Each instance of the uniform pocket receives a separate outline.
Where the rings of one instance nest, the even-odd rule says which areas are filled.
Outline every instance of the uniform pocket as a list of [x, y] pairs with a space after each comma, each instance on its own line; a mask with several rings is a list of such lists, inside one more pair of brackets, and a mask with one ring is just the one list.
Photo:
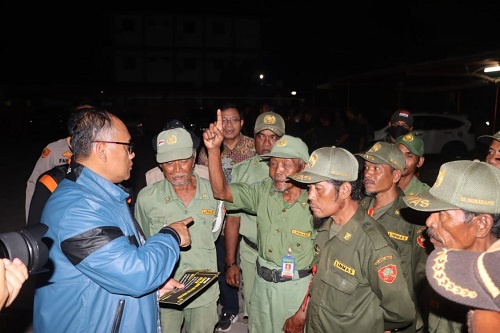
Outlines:
[[354, 277], [341, 273], [329, 270], [321, 279], [324, 284], [324, 289], [322, 293], [322, 299], [320, 307], [326, 311], [341, 316], [352, 317], [355, 305], [357, 301], [353, 299], [353, 292], [357, 289], [359, 282]]

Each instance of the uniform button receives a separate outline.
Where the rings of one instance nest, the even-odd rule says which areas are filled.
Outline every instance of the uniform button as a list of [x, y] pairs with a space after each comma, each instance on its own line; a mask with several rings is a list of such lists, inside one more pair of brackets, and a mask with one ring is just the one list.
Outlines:
[[286, 212], [286, 209], [283, 208], [282, 211], [283, 213]]
[[268, 252], [271, 253], [272, 253], [272, 249], [268, 249]]
[[202, 224], [205, 225], [206, 225], [206, 221], [204, 220]]
[[277, 234], [278, 233], [280, 232], [280, 231], [279, 227], [278, 229], [275, 230]]
[[300, 247], [302, 245], [300, 243], [296, 243], [296, 247]]

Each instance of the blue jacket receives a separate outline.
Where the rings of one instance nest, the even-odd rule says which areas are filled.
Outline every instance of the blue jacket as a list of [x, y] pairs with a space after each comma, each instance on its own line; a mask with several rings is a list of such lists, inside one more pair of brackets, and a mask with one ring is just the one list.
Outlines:
[[47, 202], [40, 220], [50, 228], [45, 236], [52, 242], [49, 252], [49, 262], [48, 267], [52, 267], [47, 284], [38, 287], [35, 292], [34, 315], [34, 333], [78, 332], [157, 332], [159, 321], [157, 297], [157, 290], [169, 277], [179, 257], [179, 245], [172, 235], [160, 233], [144, 240], [136, 228], [126, 200], [129, 195], [123, 189], [101, 177], [89, 169], [84, 167], [76, 181], [65, 179], [61, 182]]

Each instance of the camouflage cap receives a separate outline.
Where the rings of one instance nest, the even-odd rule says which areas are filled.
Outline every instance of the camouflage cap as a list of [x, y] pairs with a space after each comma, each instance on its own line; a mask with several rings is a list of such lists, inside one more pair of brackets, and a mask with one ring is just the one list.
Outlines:
[[270, 153], [263, 155], [262, 154], [262, 158], [269, 158], [273, 157], [284, 158], [288, 159], [295, 158], [302, 159], [306, 163], [308, 163], [309, 157], [308, 148], [306, 144], [299, 138], [288, 135], [283, 135], [274, 145]]
[[360, 153], [354, 154], [360, 157], [369, 162], [376, 164], [385, 164], [389, 165], [395, 169], [403, 171], [405, 163], [405, 159], [403, 154], [399, 148], [395, 145], [391, 143], [385, 142], [376, 142], [369, 150], [364, 153]]
[[277, 113], [273, 112], [264, 112], [258, 116], [256, 120], [254, 129], [254, 133], [257, 133], [263, 130], [269, 130], [275, 133], [276, 135], [281, 136], [285, 134], [285, 122], [281, 115]]
[[408, 133], [408, 134], [400, 136], [395, 140], [394, 145], [402, 144], [403, 145], [415, 155], [422, 157], [424, 153], [424, 143], [422, 139], [416, 136], [412, 133]]
[[493, 166], [484, 162], [477, 160], [460, 160], [445, 163], [441, 166], [435, 182], [428, 192], [405, 196], [403, 199], [410, 208], [420, 211], [432, 212], [437, 211], [461, 209], [477, 213], [489, 213], [491, 214], [500, 213], [500, 170]]
[[485, 252], [480, 252], [464, 250], [439, 248], [433, 251], [429, 256], [426, 263], [426, 275], [429, 282], [433, 289], [439, 294], [448, 299], [460, 304], [473, 308], [496, 311], [500, 311], [500, 295], [499, 291], [500, 287], [500, 240], [496, 240]]
[[185, 129], [181, 128], [175, 128], [160, 132], [158, 135], [157, 140], [157, 150], [156, 159], [158, 163], [164, 163], [176, 160], [190, 158], [193, 154], [193, 142], [191, 136]]
[[308, 163], [303, 171], [288, 177], [299, 182], [308, 184], [315, 183], [327, 180], [348, 181], [355, 181], [358, 177], [358, 162], [354, 155], [345, 149], [336, 147], [325, 147], [315, 150], [311, 155]]
[[499, 141], [500, 141], [500, 130], [493, 135], [482, 135], [477, 138], [477, 141], [481, 143], [487, 144], [489, 145], [493, 139]]

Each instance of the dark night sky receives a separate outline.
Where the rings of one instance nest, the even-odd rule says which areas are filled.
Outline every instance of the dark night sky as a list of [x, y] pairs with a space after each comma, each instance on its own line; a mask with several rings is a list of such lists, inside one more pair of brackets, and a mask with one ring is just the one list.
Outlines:
[[[470, 1], [465, 6], [460, 0], [423, 3], [424, 1], [402, 1], [394, 5], [378, 1], [366, 1], [351, 3], [332, 9], [334, 2], [311, 5], [305, 5], [298, 1], [291, 5], [275, 5], [256, 1], [256, 5], [235, 1], [222, 7], [221, 12], [257, 10], [265, 14], [264, 39], [267, 66], [284, 79], [313, 82], [323, 81], [326, 75], [342, 75], [458, 56], [500, 49], [500, 39], [498, 35], [498, 16], [500, 3], [485, 5]], [[93, 61], [102, 44], [102, 31], [109, 28], [105, 19], [107, 10], [79, 2], [70, 8], [26, 8], [15, 8], [10, 5], [0, 5], [0, 25], [3, 63], [0, 68], [3, 74], [0, 82], [53, 82], [57, 81], [76, 82], [86, 80], [87, 75], [101, 66]], [[204, 6], [215, 12], [219, 9], [211, 7], [222, 2], [213, 2]], [[281, 1], [277, 3], [290, 3], [290, 1]]]

